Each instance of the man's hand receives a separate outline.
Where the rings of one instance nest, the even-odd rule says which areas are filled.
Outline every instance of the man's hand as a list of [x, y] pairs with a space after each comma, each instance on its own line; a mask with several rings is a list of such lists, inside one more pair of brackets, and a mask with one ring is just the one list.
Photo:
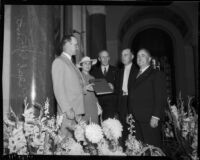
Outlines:
[[103, 112], [101, 107], [97, 101], [98, 114], [99, 115], [103, 114], [101, 113]]
[[114, 89], [114, 87], [112, 83], [108, 83], [108, 84], [113, 91]]
[[87, 85], [86, 84], [85, 89], [88, 91], [94, 91], [93, 86], [95, 84], [92, 83]]
[[82, 115], [76, 115], [75, 118], [76, 121], [79, 122], [82, 120]]
[[73, 119], [75, 118], [75, 114], [72, 108], [67, 111], [66, 112], [66, 116], [67, 118], [72, 120]]
[[150, 125], [152, 128], [156, 128], [158, 125], [158, 121], [160, 120], [156, 119], [158, 118], [152, 117], [151, 116]]

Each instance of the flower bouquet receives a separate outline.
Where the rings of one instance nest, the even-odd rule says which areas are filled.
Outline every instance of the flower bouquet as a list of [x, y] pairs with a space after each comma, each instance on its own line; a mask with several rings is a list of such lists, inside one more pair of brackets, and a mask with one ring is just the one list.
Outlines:
[[115, 118], [113, 119], [109, 118], [103, 122], [102, 121], [101, 126], [97, 124], [93, 123], [86, 124], [85, 122], [79, 122], [76, 126], [74, 131], [75, 139], [83, 145], [83, 147], [84, 151], [90, 155], [121, 155], [125, 156], [126, 154], [122, 152], [122, 148], [119, 146], [118, 141], [119, 137], [121, 137], [122, 127], [121, 123], [116, 119]]
[[134, 123], [133, 115], [131, 114], [130, 113], [127, 117], [127, 123], [131, 126], [128, 129], [130, 133], [129, 132], [128, 139], [126, 141], [126, 147], [127, 145], [126, 153], [127, 155], [132, 156], [165, 156], [164, 152], [159, 148], [152, 145], [144, 144], [141, 141], [137, 140], [134, 134], [136, 133]]
[[173, 105], [170, 105], [170, 99], [168, 99], [168, 104], [169, 108], [166, 112], [168, 120], [169, 121], [166, 121], [163, 129], [164, 131], [164, 141], [165, 145], [167, 148], [170, 156], [174, 159], [178, 158], [181, 159], [191, 159], [196, 160], [198, 159], [197, 155], [198, 139], [198, 115], [195, 110], [191, 105], [192, 97], [188, 97], [188, 102], [187, 106], [185, 105], [180, 93], [178, 98], [177, 101], [177, 106]]
[[[73, 133], [74, 137], [63, 137], [59, 131], [63, 120], [63, 115], [50, 116], [49, 111], [49, 100], [48, 97], [44, 105], [39, 104], [31, 105], [29, 108], [29, 103], [27, 103], [27, 98], [25, 98], [24, 103], [25, 109], [23, 115], [24, 119], [20, 122], [19, 119], [11, 109], [10, 114], [8, 120], [4, 122], [4, 154], [31, 155], [126, 155], [118, 144], [118, 140], [122, 133], [122, 126], [120, 122], [116, 119], [108, 119], [102, 122], [102, 126], [91, 122], [87, 125], [85, 121], [80, 121], [73, 127]], [[35, 111], [35, 107], [40, 109], [39, 116], [36, 116]]]
[[[40, 113], [38, 117], [35, 116], [35, 107], [33, 104], [30, 108], [28, 103], [27, 102], [27, 98], [25, 98], [24, 103], [25, 109], [23, 114], [22, 114], [25, 120], [19, 121], [19, 119], [12, 110], [10, 107], [10, 115], [7, 115], [9, 119], [5, 122], [4, 123], [4, 135], [6, 135], [4, 139], [4, 154], [14, 154], [23, 155], [48, 154], [52, 155], [55, 149], [55, 144], [61, 141], [62, 137], [60, 137], [57, 133], [61, 125], [62, 120], [62, 116], [57, 116], [55, 119], [55, 116], [50, 117], [49, 112], [49, 101], [48, 97], [43, 107], [41, 104], [34, 104], [38, 106], [40, 109]], [[5, 143], [8, 142], [8, 144]]]
[[[96, 124], [91, 122], [88, 124], [82, 120], [78, 121], [72, 128], [73, 137], [64, 137], [60, 132], [60, 128], [62, 124], [63, 118], [64, 115], [50, 116], [49, 111], [49, 100], [48, 97], [44, 105], [38, 104], [33, 105], [29, 106], [27, 102], [27, 98], [25, 98], [24, 103], [25, 109], [23, 114], [24, 120], [20, 121], [11, 108], [9, 119], [4, 122], [4, 154], [31, 155], [101, 155], [118, 156], [135, 155], [139, 156], [144, 155], [149, 155], [153, 156], [160, 155], [165, 155], [160, 149], [153, 146], [143, 144], [135, 139], [133, 135], [134, 131], [134, 122], [133, 117], [129, 116], [128, 121], [130, 125], [130, 134], [128, 139], [126, 143], [127, 151], [123, 152], [122, 148], [119, 144], [118, 140], [122, 135], [123, 127], [118, 119], [113, 118], [109, 118], [103, 121], [101, 121], [101, 125]], [[40, 115], [36, 116], [35, 111], [35, 107], [39, 108], [39, 114]]]

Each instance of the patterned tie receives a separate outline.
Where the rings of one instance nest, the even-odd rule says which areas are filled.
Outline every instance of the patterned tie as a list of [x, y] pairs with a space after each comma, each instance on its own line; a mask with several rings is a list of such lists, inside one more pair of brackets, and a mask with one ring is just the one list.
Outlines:
[[106, 75], [107, 71], [106, 72], [106, 67], [104, 67], [104, 69], [103, 74]]

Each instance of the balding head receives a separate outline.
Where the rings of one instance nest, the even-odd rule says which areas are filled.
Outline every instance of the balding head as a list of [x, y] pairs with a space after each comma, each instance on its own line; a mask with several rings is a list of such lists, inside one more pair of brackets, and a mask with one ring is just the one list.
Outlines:
[[109, 55], [108, 51], [104, 50], [100, 52], [99, 53], [99, 58], [98, 58], [101, 64], [101, 65], [105, 66], [109, 65], [110, 56]]
[[151, 56], [150, 52], [146, 49], [143, 48], [139, 50], [137, 54], [137, 63], [140, 68], [144, 68], [149, 65], [150, 65], [151, 59], [152, 59]]

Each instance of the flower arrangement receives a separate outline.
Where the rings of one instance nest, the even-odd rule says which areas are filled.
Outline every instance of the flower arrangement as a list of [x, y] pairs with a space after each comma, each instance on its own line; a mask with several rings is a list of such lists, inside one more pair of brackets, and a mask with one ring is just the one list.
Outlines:
[[127, 129], [130, 131], [130, 135], [129, 133], [128, 138], [126, 141], [127, 150], [126, 148], [126, 154], [130, 156], [165, 156], [164, 152], [159, 148], [152, 145], [144, 144], [141, 141], [137, 140], [134, 134], [136, 133], [134, 123], [133, 115], [131, 114], [130, 113], [127, 117], [127, 123], [131, 126]]
[[[41, 104], [37, 104], [29, 106], [27, 102], [27, 98], [25, 98], [24, 103], [25, 109], [23, 114], [24, 120], [19, 122], [19, 119], [11, 109], [10, 113], [10, 117], [15, 117], [11, 118], [4, 122], [4, 154], [30, 155], [108, 155], [115, 156], [138, 155], [144, 155], [149, 149], [152, 155], [160, 155], [155, 151], [155, 148], [143, 145], [143, 144], [135, 139], [132, 135], [135, 131], [134, 130], [134, 122], [133, 118], [129, 117], [129, 122], [131, 125], [129, 129], [130, 133], [129, 138], [127, 141], [127, 152], [123, 152], [122, 148], [119, 144], [118, 140], [122, 135], [123, 127], [118, 119], [112, 118], [114, 119], [109, 118], [105, 121], [101, 121], [101, 125], [96, 124], [91, 122], [87, 125], [85, 121], [80, 120], [74, 125], [72, 130], [74, 137], [65, 137], [59, 132], [62, 122], [64, 115], [50, 116], [49, 111], [49, 99], [47, 99], [43, 106]], [[36, 107], [40, 109], [39, 116], [35, 116], [35, 105], [37, 105]]]
[[178, 98], [177, 101], [177, 106], [175, 105], [171, 105], [171, 102], [169, 98], [168, 101], [168, 107], [169, 107], [166, 113], [168, 119], [165, 123], [164, 127], [164, 131], [165, 145], [168, 146], [169, 154], [172, 158], [174, 157], [178, 157], [184, 159], [190, 159], [197, 160], [198, 158], [197, 154], [198, 140], [198, 115], [195, 110], [193, 106], [191, 106], [192, 97], [188, 97], [188, 103], [189, 104], [185, 105], [180, 93]]
[[[75, 138], [70, 138], [62, 137], [59, 131], [63, 119], [63, 115], [50, 116], [49, 111], [49, 99], [47, 99], [43, 106], [37, 103], [36, 107], [40, 109], [39, 117], [36, 117], [35, 112], [35, 106], [31, 105], [29, 108], [29, 103], [27, 103], [27, 98], [25, 98], [24, 103], [25, 108], [23, 114], [24, 120], [19, 122], [19, 119], [11, 109], [10, 115], [14, 116], [13, 120], [9, 120], [4, 123], [4, 146], [5, 150], [4, 154], [32, 155], [82, 155], [99, 155], [97, 154], [106, 155], [118, 155], [122, 153], [122, 151], [119, 151], [117, 146], [118, 144], [117, 140], [121, 135], [122, 127], [119, 121], [115, 119], [108, 119], [104, 124], [104, 130], [100, 125], [93, 123], [85, 124], [87, 123], [83, 121], [79, 121], [73, 128], [73, 133]], [[110, 135], [110, 137], [114, 137], [116, 143], [109, 142], [105, 135]], [[113, 125], [116, 127], [120, 127], [117, 134], [115, 132], [116, 128], [110, 127]], [[106, 126], [111, 129], [104, 132]], [[115, 146], [115, 150], [113, 150], [113, 146]]]

